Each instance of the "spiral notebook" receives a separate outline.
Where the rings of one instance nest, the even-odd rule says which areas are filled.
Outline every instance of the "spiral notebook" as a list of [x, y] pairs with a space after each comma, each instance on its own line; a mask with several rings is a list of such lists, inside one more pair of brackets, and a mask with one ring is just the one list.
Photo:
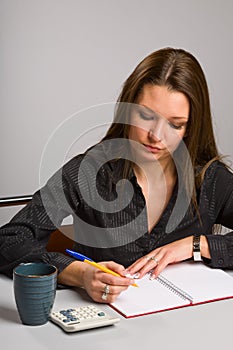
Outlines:
[[191, 306], [223, 299], [233, 298], [233, 277], [222, 270], [210, 268], [202, 263], [189, 261], [191, 262], [184, 262], [167, 266], [165, 270], [157, 278], [151, 281], [149, 273], [142, 278], [136, 281], [140, 288], [129, 288], [119, 296], [117, 300], [110, 305], [117, 311], [127, 318], [139, 316], [187, 306]]

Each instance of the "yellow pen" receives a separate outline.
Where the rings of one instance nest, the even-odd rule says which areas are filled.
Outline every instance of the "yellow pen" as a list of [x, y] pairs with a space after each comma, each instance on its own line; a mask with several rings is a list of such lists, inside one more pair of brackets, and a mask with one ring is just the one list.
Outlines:
[[[108, 273], [115, 276], [122, 277], [121, 275], [115, 272], [110, 269], [109, 269], [102, 265], [95, 262], [91, 259], [79, 253], [72, 250], [66, 249], [66, 252], [70, 255], [78, 259], [103, 271], [104, 272]], [[139, 286], [135, 283], [133, 283], [132, 286], [137, 287]]]

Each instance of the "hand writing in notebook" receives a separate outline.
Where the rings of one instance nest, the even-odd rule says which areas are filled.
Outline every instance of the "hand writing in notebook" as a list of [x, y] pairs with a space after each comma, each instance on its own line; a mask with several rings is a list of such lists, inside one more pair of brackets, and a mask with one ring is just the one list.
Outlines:
[[[134, 280], [125, 276], [125, 269], [123, 266], [112, 261], [99, 262], [99, 264], [113, 271], [120, 276], [115, 276], [111, 274], [104, 272], [97, 268], [88, 264], [86, 264], [80, 261], [75, 261], [67, 267], [65, 272], [61, 272], [60, 277], [68, 285], [76, 285], [84, 287], [87, 292], [91, 297], [94, 301], [111, 303], [115, 301], [118, 296], [124, 291], [134, 284]], [[78, 278], [81, 270], [82, 272], [82, 278], [79, 280]]]
[[[137, 278], [141, 278], [147, 273], [152, 270], [151, 279], [155, 278], [163, 271], [166, 266], [170, 264], [180, 262], [192, 258], [193, 252], [192, 244], [193, 236], [190, 236], [163, 246], [151, 251], [151, 252], [139, 259], [126, 269], [126, 274], [132, 275], [136, 275]], [[208, 245], [206, 241], [206, 237], [201, 236], [201, 252], [202, 256], [206, 258], [210, 258], [209, 252]]]

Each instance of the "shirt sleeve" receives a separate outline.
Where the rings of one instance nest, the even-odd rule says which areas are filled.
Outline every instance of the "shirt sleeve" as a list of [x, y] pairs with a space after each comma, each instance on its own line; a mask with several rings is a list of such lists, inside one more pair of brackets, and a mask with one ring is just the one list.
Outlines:
[[29, 204], [19, 211], [9, 223], [0, 228], [0, 272], [5, 274], [11, 276], [15, 266], [22, 262], [40, 261], [52, 264], [56, 266], [60, 272], [74, 260], [72, 258], [57, 252], [47, 252], [46, 247], [51, 233], [59, 227], [64, 218], [74, 213], [79, 203], [78, 191], [75, 187], [73, 178], [76, 173], [76, 161], [70, 161], [62, 168], [55, 173], [41, 190], [36, 192]]
[[[212, 207], [215, 211], [216, 219], [216, 223], [225, 227], [231, 230], [233, 230], [233, 174], [226, 168], [222, 166], [217, 167], [216, 180], [211, 190], [214, 198], [212, 201]], [[211, 256], [211, 261], [209, 265], [215, 268], [233, 268], [233, 231], [224, 234], [217, 234], [207, 235], [208, 242]]]

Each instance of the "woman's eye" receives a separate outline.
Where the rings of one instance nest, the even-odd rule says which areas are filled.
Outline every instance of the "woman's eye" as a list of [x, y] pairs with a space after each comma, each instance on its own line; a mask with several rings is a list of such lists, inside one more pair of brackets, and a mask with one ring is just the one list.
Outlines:
[[152, 120], [155, 118], [153, 116], [147, 115], [142, 112], [139, 112], [140, 118], [142, 118], [144, 120]]
[[179, 130], [183, 128], [184, 124], [178, 125], [174, 124], [170, 122], [168, 122], [169, 126], [174, 129]]

